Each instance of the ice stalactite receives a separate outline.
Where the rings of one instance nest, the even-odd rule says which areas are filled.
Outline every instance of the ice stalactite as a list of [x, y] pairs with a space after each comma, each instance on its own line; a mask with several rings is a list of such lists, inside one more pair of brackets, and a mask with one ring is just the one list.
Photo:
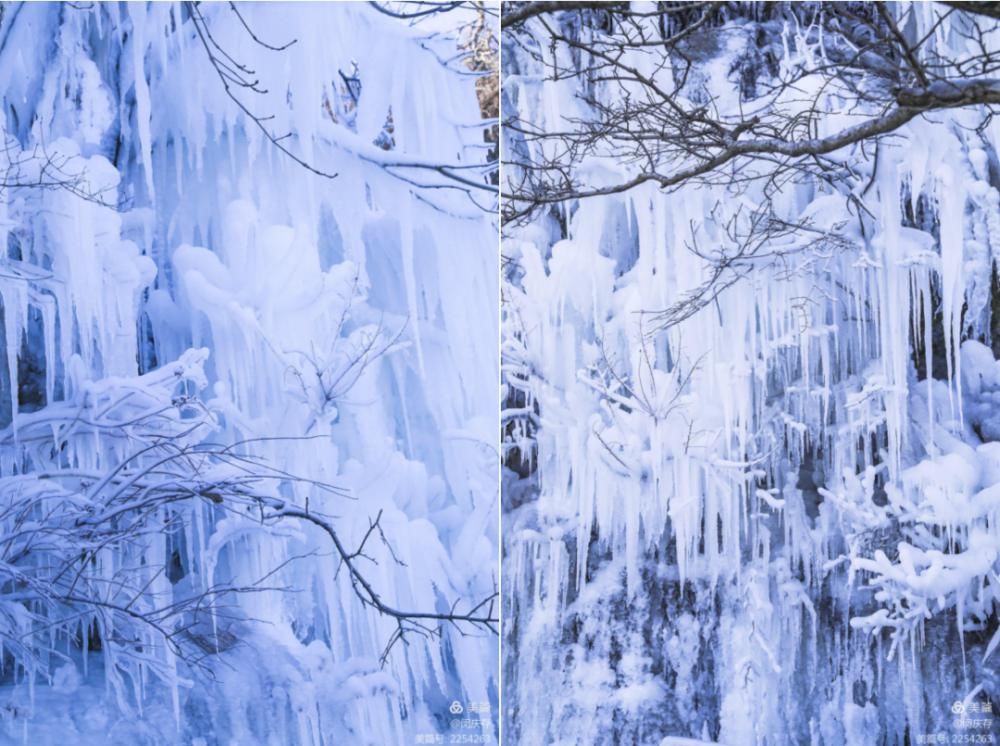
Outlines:
[[[995, 480], [996, 298], [993, 282], [999, 125], [980, 107], [956, 109], [911, 121], [873, 150], [850, 145], [830, 154], [832, 164], [848, 164], [858, 189], [845, 192], [817, 178], [767, 182], [771, 160], [741, 163], [738, 183], [704, 179], [662, 188], [654, 181], [618, 189], [655, 160], [655, 146], [618, 160], [600, 130], [615, 113], [643, 106], [642, 75], [722, 113], [768, 116], [765, 106], [818, 108], [816, 139], [856, 123], [864, 108], [836, 78], [802, 75], [784, 99], [757, 97], [741, 63], [753, 54], [774, 56], [752, 74], [764, 91], [787, 70], [817, 66], [834, 42], [818, 30], [779, 23], [746, 3], [695, 32], [687, 60], [656, 66], [654, 11], [616, 22], [616, 11], [576, 11], [530, 18], [505, 41], [505, 108], [523, 127], [509, 130], [510, 160], [544, 166], [560, 159], [557, 133], [578, 127], [593, 137], [580, 158], [559, 174], [578, 188], [608, 194], [558, 200], [512, 219], [507, 235], [503, 355], [508, 493], [505, 518], [505, 631], [506, 731], [516, 743], [614, 743], [669, 743], [674, 736], [728, 744], [903, 744], [953, 726], [953, 701], [1000, 698], [996, 670], [999, 532]], [[934, 33], [939, 54], [964, 48], [963, 15], [943, 20], [914, 9], [906, 33]], [[737, 255], [765, 203], [780, 226], [749, 254]], [[613, 64], [588, 50], [607, 37]], [[637, 140], [657, 138], [633, 121]]]
[[[410, 25], [363, 5], [122, 4], [14, 4], [0, 16], [0, 84], [5, 92], [2, 213], [3, 395], [3, 664], [4, 738], [38, 742], [392, 744], [447, 730], [449, 702], [497, 703], [497, 643], [485, 628], [446, 626], [439, 637], [413, 631], [382, 655], [398, 630], [396, 620], [360, 603], [356, 584], [319, 524], [279, 519], [283, 510], [330, 518], [381, 600], [394, 608], [444, 614], [467, 611], [495, 591], [495, 429], [496, 229], [476, 80], [460, 59], [451, 25]], [[136, 534], [64, 540], [61, 530], [109, 518], [113, 510]], [[46, 516], [67, 522], [39, 547], [24, 542], [21, 530]], [[65, 562], [69, 576], [47, 576], [26, 554]], [[495, 735], [495, 718], [482, 716], [477, 733]], [[55, 583], [63, 596], [46, 598], [42, 582]], [[134, 612], [146, 618], [114, 628]]]

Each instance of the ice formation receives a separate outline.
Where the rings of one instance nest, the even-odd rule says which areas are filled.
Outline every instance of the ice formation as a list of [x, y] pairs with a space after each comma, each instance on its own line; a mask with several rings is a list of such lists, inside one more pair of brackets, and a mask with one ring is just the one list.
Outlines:
[[[651, 182], [619, 193], [562, 203], [506, 228], [502, 363], [505, 389], [504, 563], [504, 730], [513, 743], [811, 744], [828, 746], [918, 743], [918, 736], [953, 731], [957, 704], [1000, 702], [998, 607], [1000, 603], [1000, 419], [996, 263], [1000, 258], [997, 167], [1000, 123], [973, 106], [915, 119], [875, 151], [851, 146], [833, 154], [857, 173], [866, 216], [843, 194], [814, 179], [776, 190], [778, 214], [807, 221], [823, 238], [811, 244], [775, 241], [708, 303], [668, 326], [655, 313], [697, 296], [713, 269], [706, 254], [727, 249], [725, 226], [762, 194], [700, 183], [663, 191]], [[554, 12], [504, 36], [504, 114], [555, 133], [597, 118], [577, 94], [590, 84], [608, 100], [627, 95], [628, 84], [549, 74], [553, 63], [568, 72], [588, 65], [587, 50], [546, 42], [553, 26], [582, 43], [607, 31], [601, 12]], [[698, 57], [688, 90], [710, 88], [720, 108], [739, 104], [735, 58], [757, 31], [749, 10], [710, 56]], [[946, 49], [965, 49], [960, 13], [937, 25], [934, 4], [900, 4], [897, 12], [915, 8], [906, 31]], [[636, 166], [603, 155], [598, 144], [574, 173], [588, 188], [623, 183]], [[787, 22], [777, 52], [779, 66], [795, 67], [823, 54], [823, 40]], [[867, 112], [827, 79], [819, 126], [832, 133]], [[561, 157], [556, 144], [507, 132], [505, 148], [536, 165]], [[650, 44], [617, 48], [628, 65], [663, 80], [671, 67], [656, 68]], [[784, 103], [810, 100], [816, 88]]]
[[[355, 4], [7, 4], [0, 11], [0, 89], [3, 99], [0, 295], [3, 310], [0, 433], [0, 738], [4, 743], [223, 744], [402, 744], [447, 731], [451, 701], [497, 704], [498, 644], [489, 632], [446, 625], [440, 636], [409, 634], [382, 655], [397, 629], [395, 620], [361, 604], [327, 534], [308, 521], [279, 519], [280, 511], [327, 517], [348, 549], [363, 545], [362, 569], [384, 604], [429, 613], [467, 610], [494, 592], [496, 580], [497, 234], [475, 75], [466, 68], [445, 21], [430, 30]], [[493, 737], [496, 717], [482, 715], [474, 732]]]

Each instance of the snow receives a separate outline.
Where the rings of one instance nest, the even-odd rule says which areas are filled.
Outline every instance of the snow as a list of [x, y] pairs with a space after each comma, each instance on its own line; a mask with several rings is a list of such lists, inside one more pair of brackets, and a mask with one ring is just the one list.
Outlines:
[[[190, 653], [185, 655], [128, 615], [26, 602], [11, 580], [0, 591], [0, 740], [5, 743], [410, 744], [420, 735], [448, 733], [450, 701], [490, 703], [475, 733], [496, 739], [499, 651], [495, 635], [448, 626], [439, 637], [411, 633], [384, 655], [397, 623], [361, 604], [326, 535], [304, 522], [265, 520], [265, 513], [294, 506], [331, 518], [346, 546], [358, 547], [377, 516], [388, 543], [365, 543], [365, 574], [387, 605], [427, 612], [467, 609], [493, 593], [497, 579], [496, 406], [497, 240], [474, 75], [438, 60], [455, 57], [458, 19], [438, 18], [433, 30], [391, 18], [364, 4], [239, 4], [240, 16], [265, 44], [256, 43], [229, 4], [201, 4], [199, 16], [232, 65], [252, 70], [263, 94], [232, 85], [234, 93], [292, 155], [337, 178], [318, 176], [281, 151], [226, 92], [185, 4], [29, 4], [7, 7], [0, 22], [0, 83], [4, 92], [4, 165], [25, 184], [46, 175], [60, 184], [4, 189], [0, 225], [6, 247], [0, 272], [5, 360], [0, 365], [0, 516], [3, 574], [51, 582], [43, 557], [73, 563], [81, 528], [144, 518], [155, 527], [131, 541], [91, 547], [93, 572], [81, 570], [80, 591], [140, 613], [158, 613]], [[249, 588], [190, 609], [182, 604], [218, 584]], [[183, 496], [144, 514], [145, 504], [173, 484]], [[44, 546], [31, 548], [24, 536], [53, 521]], [[360, 80], [352, 97], [340, 73]], [[393, 145], [381, 140], [391, 113]], [[245, 490], [222, 498], [219, 484]]]

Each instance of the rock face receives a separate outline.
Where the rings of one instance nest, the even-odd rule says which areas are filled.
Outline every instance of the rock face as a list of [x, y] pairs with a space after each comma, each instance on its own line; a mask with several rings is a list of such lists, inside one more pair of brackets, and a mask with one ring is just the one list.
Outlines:
[[[515, 744], [656, 744], [671, 737], [737, 744], [907, 745], [925, 734], [956, 733], [954, 702], [997, 707], [999, 523], [994, 471], [997, 289], [993, 276], [1000, 249], [996, 169], [1000, 130], [980, 106], [913, 119], [876, 148], [852, 144], [830, 154], [846, 175], [826, 180], [811, 172], [772, 189], [745, 177], [754, 162], [731, 164], [714, 178], [660, 189], [652, 182], [513, 215], [506, 237], [504, 345], [508, 409], [505, 451], [510, 466], [504, 530], [505, 732]], [[672, 57], [657, 56], [655, 40], [679, 33], [698, 18], [672, 18], [663, 10], [626, 22], [614, 11], [559, 11], [505, 30], [504, 112], [540, 132], [603, 131], [615, 112], [639, 108], [646, 91], [599, 68], [586, 48], [602, 42], [629, 67], [676, 91], [675, 104], [695, 108], [711, 102], [720, 117], [756, 110], [762, 120], [798, 107], [797, 98], [769, 99], [782, 76], [799, 75], [821, 134], [876, 109], [826, 81], [819, 58], [837, 66], [836, 40], [796, 27], [798, 9], [779, 3], [729, 5], [708, 18]], [[596, 136], [584, 155], [572, 161], [551, 141], [511, 129], [505, 152], [523, 166], [564, 158], [565, 178], [582, 189], [626, 183], [644, 169], [677, 170], [677, 162], [621, 158], [621, 144]], [[761, 206], [818, 232], [815, 245], [772, 236], [761, 253], [740, 256], [738, 272], [718, 271], [735, 249], [726, 228]], [[969, 19], [956, 13], [938, 26], [937, 54], [959, 54]], [[935, 21], [916, 10], [897, 20], [916, 38]], [[875, 5], [853, 3], [840, 28], [848, 35]], [[681, 300], [706, 296], [711, 300], [665, 316]], [[670, 132], [646, 132], [649, 153]], [[523, 182], [514, 162], [507, 171], [512, 190]], [[882, 84], [872, 77], [858, 82], [874, 95]]]

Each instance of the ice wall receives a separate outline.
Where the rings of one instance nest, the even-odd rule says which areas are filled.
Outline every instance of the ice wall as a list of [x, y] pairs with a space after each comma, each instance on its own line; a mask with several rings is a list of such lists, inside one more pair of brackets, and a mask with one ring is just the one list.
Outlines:
[[[493, 593], [496, 580], [496, 331], [498, 323], [496, 232], [475, 79], [461, 63], [446, 21], [429, 31], [356, 4], [70, 4], [5, 5], [0, 20], [0, 64], [7, 185], [2, 194], [0, 293], [3, 306], [3, 478], [37, 484], [40, 469], [71, 492], [95, 487], [67, 471], [102, 473], [141, 448], [161, 448], [161, 430], [120, 433], [138, 394], [184, 424], [198, 411], [197, 439], [228, 446], [250, 468], [262, 463], [296, 479], [271, 479], [268, 495], [333, 519], [346, 545], [358, 546], [377, 515], [388, 544], [366, 543], [365, 573], [386, 604], [432, 612], [468, 607]], [[110, 644], [81, 646], [81, 635], [63, 624], [52, 633], [53, 659], [11, 656], [12, 625], [21, 623], [16, 592], [6, 587], [3, 738], [35, 742], [123, 743], [400, 744], [447, 730], [451, 701], [497, 703], [497, 640], [489, 634], [408, 635], [381, 658], [397, 623], [360, 604], [325, 535], [309, 525], [261, 526], [255, 511], [239, 513], [204, 498], [188, 508], [175, 531], [155, 533], [129, 561], [172, 566], [170, 582], [162, 574], [148, 587], [167, 599], [217, 583], [276, 587], [228, 597], [226, 611], [213, 608], [198, 667], [147, 642], [148, 660], [117, 665]], [[128, 562], [113, 553], [101, 560], [111, 578]], [[167, 371], [165, 388], [150, 394], [148, 377]], [[484, 716], [476, 732], [492, 736], [496, 719]], [[98, 413], [72, 426], [75, 411]], [[180, 361], [193, 372], [170, 378]], [[95, 392], [117, 392], [102, 406]]]
[[[507, 229], [503, 353], [505, 392], [505, 731], [515, 744], [674, 743], [668, 736], [729, 744], [903, 744], [953, 727], [953, 702], [997, 700], [998, 509], [995, 465], [996, 289], [991, 283], [998, 242], [996, 167], [1000, 127], [979, 108], [915, 120], [874, 154], [854, 147], [834, 154], [867, 184], [863, 219], [846, 197], [817, 180], [777, 190], [777, 215], [808, 222], [817, 235], [772, 240], [766, 251], [717, 283], [734, 283], [689, 316], [662, 314], [684, 299], [701, 298], [715, 252], [728, 250], [726, 227], [763, 201], [762, 192], [692, 184], [664, 192], [651, 183], [619, 194], [559, 204]], [[533, 19], [504, 45], [504, 111], [546, 132], [597, 117], [576, 96], [587, 76], [551, 79], [544, 64], [584, 68], [587, 52], [549, 43], [544, 25]], [[691, 78], [712, 91], [723, 110], [740, 101], [731, 56], [753, 37], [754, 25], [742, 18], [712, 58], [699, 59]], [[633, 166], [604, 156], [599, 144], [572, 174], [588, 189], [620, 183], [634, 175]], [[820, 135], [849, 123], [846, 93], [833, 84], [820, 98]], [[582, 44], [604, 32], [598, 17], [569, 12], [545, 16]], [[559, 157], [557, 145], [507, 134], [506, 151], [535, 164]], [[819, 50], [788, 23], [781, 65], [794, 66]], [[624, 64], [657, 76], [649, 50], [625, 47]], [[942, 49], [965, 44], [956, 19], [935, 28]], [[934, 24], [929, 3], [918, 14], [917, 38]], [[628, 87], [610, 83], [604, 89], [608, 102]]]

